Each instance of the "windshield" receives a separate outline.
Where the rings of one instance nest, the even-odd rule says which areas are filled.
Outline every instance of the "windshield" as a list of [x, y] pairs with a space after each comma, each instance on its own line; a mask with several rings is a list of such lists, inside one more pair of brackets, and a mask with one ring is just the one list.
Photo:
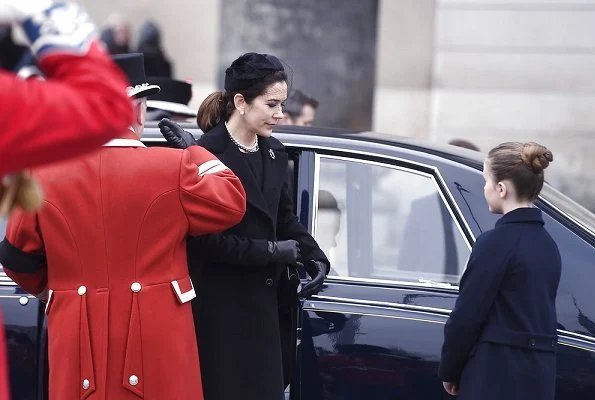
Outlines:
[[539, 196], [545, 201], [561, 211], [574, 221], [574, 222], [595, 235], [595, 214], [546, 183], [545, 183]]

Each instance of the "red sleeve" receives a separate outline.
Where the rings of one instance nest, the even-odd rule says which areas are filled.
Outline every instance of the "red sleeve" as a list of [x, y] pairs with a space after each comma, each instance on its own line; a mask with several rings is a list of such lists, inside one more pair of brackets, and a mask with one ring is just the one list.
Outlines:
[[5, 239], [0, 244], [0, 261], [4, 267], [4, 271], [9, 277], [26, 291], [35, 296], [42, 295], [47, 286], [47, 265], [45, 261], [45, 253], [43, 241], [38, 228], [37, 219], [37, 214], [33, 213], [25, 213], [18, 209], [12, 214], [7, 227]]
[[199, 146], [192, 146], [183, 151], [180, 175], [180, 199], [190, 225], [190, 234], [196, 236], [211, 233], [218, 233], [235, 225], [241, 221], [246, 209], [246, 198], [244, 189], [238, 177], [210, 152]]
[[0, 72], [0, 120], [4, 121], [0, 137], [0, 175], [30, 167], [78, 155], [98, 147], [127, 129], [133, 119], [132, 107], [125, 90], [127, 83], [125, 77], [96, 41], [86, 55], [58, 54], [45, 56], [40, 62], [40, 67], [49, 79], [45, 81], [33, 80], [24, 81], [7, 72]]

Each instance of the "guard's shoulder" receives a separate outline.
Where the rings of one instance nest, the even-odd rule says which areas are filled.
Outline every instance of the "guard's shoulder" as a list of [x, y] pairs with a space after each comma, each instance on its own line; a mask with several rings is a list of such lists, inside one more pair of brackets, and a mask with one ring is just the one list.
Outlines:
[[179, 149], [175, 148], [160, 146], [156, 146], [154, 147], [149, 147], [146, 149], [152, 157], [174, 158], [178, 158], [182, 156], [183, 149]]

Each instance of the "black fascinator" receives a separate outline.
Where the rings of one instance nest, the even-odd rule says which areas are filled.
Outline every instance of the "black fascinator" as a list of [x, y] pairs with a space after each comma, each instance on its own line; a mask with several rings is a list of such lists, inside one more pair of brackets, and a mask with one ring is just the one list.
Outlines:
[[285, 71], [283, 63], [276, 57], [272, 55], [255, 53], [246, 53], [235, 60], [225, 72], [225, 83], [224, 85], [226, 93], [244, 90], [252, 86], [255, 81], [259, 80], [272, 73], [279, 71]]

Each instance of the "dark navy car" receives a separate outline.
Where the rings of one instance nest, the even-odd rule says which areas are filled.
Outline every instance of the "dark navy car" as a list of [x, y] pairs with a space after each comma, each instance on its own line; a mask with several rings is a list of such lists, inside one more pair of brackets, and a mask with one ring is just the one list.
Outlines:
[[[340, 400], [447, 399], [437, 372], [444, 324], [458, 294], [458, 283], [475, 239], [480, 233], [493, 227], [498, 216], [490, 213], [483, 197], [482, 154], [471, 151], [403, 138], [366, 133], [281, 126], [274, 135], [286, 145], [290, 154], [296, 211], [302, 223], [309, 228], [331, 260], [332, 268], [323, 290], [304, 303], [298, 335], [294, 373], [288, 395], [291, 399], [314, 400]], [[544, 211], [547, 229], [557, 242], [562, 256], [563, 270], [557, 298], [558, 326], [558, 356], [557, 400], [585, 400], [595, 398], [595, 216], [546, 184], [536, 205]], [[41, 305], [2, 274], [0, 278], [0, 297], [6, 324], [13, 400], [45, 399], [47, 368], [45, 328]], [[148, 145], [166, 145], [158, 130], [153, 126], [145, 129], [144, 141]]]

